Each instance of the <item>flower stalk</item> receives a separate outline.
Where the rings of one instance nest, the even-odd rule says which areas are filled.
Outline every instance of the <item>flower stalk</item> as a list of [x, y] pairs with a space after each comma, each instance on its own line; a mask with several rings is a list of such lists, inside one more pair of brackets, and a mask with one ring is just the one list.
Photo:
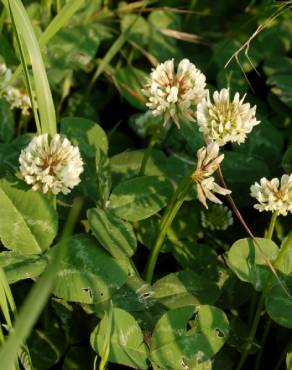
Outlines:
[[268, 229], [266, 236], [266, 238], [271, 239], [272, 239], [272, 238], [274, 231], [278, 214], [277, 212], [273, 212]]
[[[264, 303], [266, 295], [271, 286], [273, 275], [271, 275], [266, 284], [261, 294], [258, 302], [256, 311], [248, 339], [248, 342], [244, 351], [236, 368], [236, 370], [241, 370], [245, 362], [249, 352], [252, 346], [258, 327], [263, 309], [264, 309]], [[292, 238], [292, 233], [287, 239], [283, 246], [279, 252], [277, 257], [273, 264], [274, 267], [277, 268], [281, 262], [283, 257], [286, 253], [290, 245]], [[267, 238], [272, 239], [277, 217], [278, 215], [276, 211], [272, 215], [269, 226], [268, 231], [266, 235]], [[270, 325], [268, 322], [262, 337], [262, 346], [265, 342], [269, 332]], [[257, 366], [259, 366], [260, 356], [257, 356]]]
[[170, 202], [164, 213], [160, 223], [157, 237], [153, 247], [146, 265], [145, 272], [145, 279], [150, 285], [152, 282], [153, 276], [157, 260], [161, 249], [165, 240], [167, 232], [184, 201], [187, 194], [190, 190], [192, 185], [193, 185], [193, 181], [191, 177], [191, 173], [188, 173], [183, 179], [174, 193]]

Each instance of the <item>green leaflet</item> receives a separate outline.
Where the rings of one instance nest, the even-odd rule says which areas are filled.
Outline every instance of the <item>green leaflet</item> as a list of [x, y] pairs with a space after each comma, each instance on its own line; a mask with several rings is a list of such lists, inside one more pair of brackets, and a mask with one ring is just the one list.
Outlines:
[[47, 198], [42, 193], [33, 191], [18, 180], [10, 181], [2, 179], [0, 182], [0, 238], [5, 247], [22, 254], [31, 254], [40, 253], [49, 248], [57, 233], [58, 227], [58, 215]]
[[[72, 237], [69, 242], [69, 246], [63, 259], [60, 264], [60, 268], [57, 275], [56, 282], [53, 292], [58, 297], [70, 301], [85, 303], [97, 303], [109, 299], [115, 291], [119, 289], [126, 281], [128, 276], [129, 268], [127, 261], [123, 260], [117, 260], [113, 258], [98, 245], [94, 238], [85, 234], [81, 234]], [[54, 254], [54, 250], [57, 246], [51, 250]]]
[[[125, 311], [114, 307], [113, 312], [111, 329], [110, 344], [109, 361], [131, 367], [131, 368], [144, 370], [148, 369], [147, 361], [148, 355], [148, 350], [143, 338], [143, 334], [134, 317]], [[109, 317], [106, 313], [104, 317], [91, 335], [91, 345], [96, 352], [101, 355], [104, 342], [107, 335], [109, 324]]]
[[20, 280], [38, 277], [45, 269], [47, 264], [47, 260], [43, 256], [37, 255], [24, 255], [14, 252], [0, 252], [0, 265], [4, 270], [6, 276], [9, 283], [10, 284], [14, 283]]
[[94, 208], [96, 209], [89, 209], [87, 212], [88, 219], [90, 227], [94, 235], [103, 247], [114, 257], [118, 259], [121, 258], [131, 257], [134, 253], [136, 249], [137, 245], [136, 238], [132, 226], [128, 223], [115, 216], [114, 212], [108, 209]]
[[138, 221], [147, 218], [156, 213], [167, 205], [168, 200], [172, 192], [172, 185], [167, 179], [155, 176], [142, 176], [121, 182], [112, 192], [109, 201], [109, 207], [114, 211], [116, 215], [128, 221]]
[[260, 238], [256, 238], [256, 243], [250, 238], [244, 238], [236, 241], [228, 252], [227, 255], [228, 259], [227, 261], [229, 266], [240, 280], [251, 283], [257, 291], [261, 291], [267, 283], [272, 273], [267, 263], [267, 260], [272, 261], [276, 259], [279, 250], [276, 244], [269, 239]]
[[[217, 308], [212, 306], [202, 305], [196, 310], [193, 306], [183, 307], [168, 311], [158, 322], [154, 330], [152, 338], [150, 354], [151, 361], [155, 364], [163, 368], [176, 369], [183, 367], [184, 361], [195, 359], [199, 362], [203, 362], [214, 356], [221, 348], [228, 337], [229, 327], [228, 321], [224, 312]], [[190, 324], [191, 328], [187, 330], [187, 324], [196, 312], [196, 317]]]

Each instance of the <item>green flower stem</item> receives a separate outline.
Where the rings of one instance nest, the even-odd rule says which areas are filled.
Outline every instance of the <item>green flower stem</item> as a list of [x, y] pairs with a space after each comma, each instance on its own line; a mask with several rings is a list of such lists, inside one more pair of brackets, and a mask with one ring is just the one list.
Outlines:
[[150, 139], [148, 146], [145, 151], [143, 156], [141, 165], [139, 173], [140, 176], [144, 175], [148, 160], [149, 160], [152, 150], [153, 146], [154, 147], [158, 140], [161, 134], [163, 126], [159, 125], [159, 126], [154, 132], [151, 138]]
[[253, 320], [254, 314], [256, 309], [258, 298], [258, 294], [254, 289], [250, 305], [248, 316], [248, 326], [250, 326]]
[[104, 357], [102, 357], [99, 365], [99, 370], [105, 370], [106, 368], [107, 363], [109, 355], [109, 348], [108, 346], [107, 351]]
[[243, 353], [238, 364], [236, 368], [236, 370], [241, 370], [244, 364], [250, 350], [253, 344], [254, 338], [257, 330], [261, 315], [264, 304], [264, 298], [265, 298], [264, 294], [261, 294], [257, 307], [257, 308], [252, 325], [248, 338], [248, 341]]
[[52, 205], [55, 210], [57, 209], [57, 196], [50, 191], [47, 194], [48, 198]]
[[3, 7], [0, 17], [0, 35], [2, 34], [3, 30], [3, 28], [7, 14], [6, 13], [6, 9], [7, 8]]
[[262, 349], [264, 348], [270, 329], [272, 321], [269, 317], [268, 320], [266, 323], [266, 325], [260, 342], [261, 348], [258, 352], [256, 357], [255, 366], [254, 370], [259, 370], [260, 368], [261, 361], [262, 355]]
[[60, 0], [56, 0], [56, 7], [57, 15], [61, 10], [61, 1]]
[[[287, 252], [291, 245], [292, 241], [292, 231], [288, 236], [281, 248], [275, 261], [273, 265], [276, 268], [280, 266]], [[266, 326], [260, 342], [261, 346], [261, 349], [258, 353], [256, 359], [255, 366], [255, 370], [259, 370], [262, 354], [262, 350], [264, 347], [266, 340], [268, 336], [272, 321], [269, 317]], [[272, 281], [272, 277], [270, 277], [264, 290], [262, 294], [263, 294], [264, 298], [271, 285]]]
[[184, 177], [174, 194], [169, 204], [164, 213], [160, 223], [157, 237], [153, 247], [146, 265], [145, 274], [145, 280], [150, 284], [151, 284], [157, 259], [166, 236], [168, 228], [169, 228], [182, 205], [185, 199], [186, 194], [187, 194], [193, 185], [193, 181], [189, 172], [186, 177]]
[[280, 370], [282, 365], [285, 361], [286, 356], [288, 351], [291, 347], [292, 345], [292, 341], [289, 341], [287, 345], [284, 348], [276, 365], [274, 369], [275, 370]]
[[277, 218], [278, 215], [277, 212], [274, 212], [272, 215], [269, 226], [268, 230], [266, 234], [266, 238], [271, 239], [272, 239], [273, 234]]
[[[241, 356], [240, 360], [235, 370], [241, 370], [244, 364], [250, 350], [253, 344], [256, 333], [260, 320], [262, 312], [264, 308], [264, 302], [266, 294], [270, 287], [272, 280], [272, 275], [268, 281], [259, 299], [257, 306], [256, 312], [253, 320], [252, 325], [248, 339], [247, 344], [244, 351]], [[275, 211], [272, 215], [266, 236], [267, 239], [272, 239], [273, 234], [278, 214]], [[275, 268], [279, 264], [279, 260], [282, 259], [281, 255], [284, 255], [287, 249], [288, 249], [290, 243], [289, 243], [284, 243], [285, 251], [280, 251], [274, 263]], [[264, 344], [268, 335], [270, 325], [268, 324], [266, 330], [262, 338], [262, 345]], [[289, 245], [285, 248], [285, 244]], [[260, 358], [256, 361], [260, 362]], [[260, 356], [262, 355], [257, 355]]]

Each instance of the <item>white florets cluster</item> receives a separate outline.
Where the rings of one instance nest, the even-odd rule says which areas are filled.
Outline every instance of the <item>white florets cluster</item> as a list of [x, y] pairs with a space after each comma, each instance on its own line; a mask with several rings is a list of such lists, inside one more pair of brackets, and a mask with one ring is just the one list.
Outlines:
[[219, 145], [224, 145], [228, 142], [235, 142], [239, 144], [245, 141], [247, 134], [251, 132], [254, 126], [260, 123], [255, 116], [256, 110], [256, 106], [251, 107], [249, 103], [244, 103], [245, 95], [242, 99], [237, 92], [231, 102], [229, 89], [223, 89], [219, 92], [215, 91], [213, 95], [213, 102], [211, 101], [209, 93], [197, 106], [197, 120], [200, 131], [207, 137]]
[[233, 221], [232, 213], [226, 206], [213, 204], [209, 208], [208, 212], [204, 210], [202, 211], [201, 212], [201, 222], [203, 227], [210, 230], [226, 230], [229, 226], [233, 224], [234, 220]]
[[22, 150], [19, 158], [21, 175], [28, 184], [32, 185], [33, 190], [40, 190], [46, 193], [50, 191], [54, 194], [62, 193], [67, 195], [80, 181], [80, 175], [83, 171], [83, 164], [78, 147], [74, 147], [67, 138], [57, 134], [50, 140], [47, 133], [33, 138], [27, 147]]
[[220, 200], [213, 194], [216, 193], [223, 195], [231, 194], [231, 191], [218, 185], [215, 181], [214, 177], [211, 176], [218, 168], [220, 164], [224, 158], [224, 154], [219, 155], [219, 145], [213, 142], [207, 145], [207, 147], [203, 147], [198, 150], [197, 155], [197, 166], [195, 171], [192, 176], [192, 179], [196, 182], [197, 186], [197, 193], [199, 201], [208, 209], [206, 199], [218, 204], [222, 204], [221, 200]]
[[195, 106], [203, 99], [207, 92], [206, 87], [206, 76], [198, 70], [195, 65], [191, 63], [188, 59], [184, 59], [179, 63], [176, 74], [174, 70], [174, 63], [173, 59], [160, 64], [154, 69], [152, 71], [143, 92], [148, 99], [147, 106], [152, 112], [156, 116], [160, 114], [164, 114], [164, 123], [165, 125], [170, 117], [179, 128], [179, 115], [182, 115], [189, 119], [193, 119], [194, 111]]
[[12, 86], [9, 86], [5, 92], [4, 96], [7, 101], [10, 105], [11, 110], [12, 109], [16, 108], [21, 109], [23, 115], [29, 115], [29, 111], [31, 107], [31, 104], [30, 99], [27, 93], [24, 89], [17, 88]]
[[280, 180], [277, 178], [273, 178], [272, 180], [268, 180], [265, 178], [261, 178], [260, 183], [257, 182], [250, 187], [252, 197], [256, 198], [259, 203], [254, 205], [254, 207], [261, 212], [266, 211], [276, 212], [279, 214], [286, 216], [289, 212], [292, 213], [292, 175], [283, 174]]
[[[7, 87], [3, 95], [6, 100], [9, 104], [11, 109], [17, 108], [21, 110], [23, 115], [29, 115], [29, 111], [31, 107], [30, 99], [25, 89], [14, 86], [7, 86]], [[0, 87], [4, 87], [11, 78], [12, 76], [12, 71], [7, 67], [5, 63], [1, 63], [0, 66]]]

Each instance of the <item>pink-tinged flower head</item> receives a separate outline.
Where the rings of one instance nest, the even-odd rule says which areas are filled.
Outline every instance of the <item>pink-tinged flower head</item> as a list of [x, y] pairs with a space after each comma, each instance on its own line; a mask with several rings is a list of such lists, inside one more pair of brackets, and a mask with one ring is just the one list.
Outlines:
[[162, 114], [164, 118], [164, 125], [171, 118], [179, 128], [179, 116], [181, 115], [192, 120], [194, 119], [194, 109], [198, 103], [202, 100], [207, 93], [206, 87], [206, 77], [187, 59], [183, 59], [179, 64], [176, 72], [175, 72], [173, 59], [172, 59], [160, 64], [154, 69], [152, 71], [143, 91], [143, 92], [148, 99], [147, 106], [155, 116]]
[[208, 199], [213, 202], [218, 204], [222, 204], [221, 200], [216, 197], [213, 193], [217, 193], [222, 195], [226, 195], [231, 193], [231, 191], [227, 189], [223, 188], [216, 183], [214, 177], [211, 176], [218, 168], [220, 164], [224, 158], [224, 154], [219, 155], [219, 145], [213, 142], [204, 147], [200, 148], [197, 153], [197, 166], [195, 171], [192, 176], [192, 178], [197, 185], [197, 193], [199, 201], [207, 208], [208, 208], [206, 200]]

